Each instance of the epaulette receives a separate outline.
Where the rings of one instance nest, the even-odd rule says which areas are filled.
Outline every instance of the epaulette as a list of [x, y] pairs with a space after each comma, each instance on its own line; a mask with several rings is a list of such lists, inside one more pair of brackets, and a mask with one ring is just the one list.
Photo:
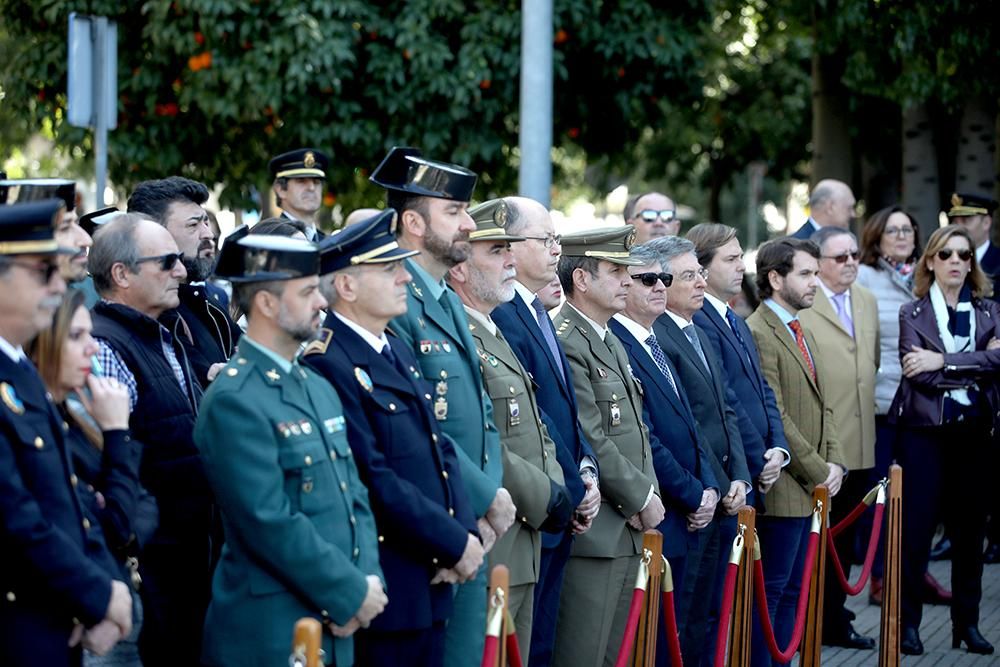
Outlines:
[[321, 328], [315, 339], [308, 344], [302, 353], [302, 356], [314, 354], [325, 354], [332, 339], [333, 331], [328, 328]]
[[571, 330], [571, 323], [569, 319], [563, 318], [556, 330], [556, 336], [563, 337], [567, 331]]

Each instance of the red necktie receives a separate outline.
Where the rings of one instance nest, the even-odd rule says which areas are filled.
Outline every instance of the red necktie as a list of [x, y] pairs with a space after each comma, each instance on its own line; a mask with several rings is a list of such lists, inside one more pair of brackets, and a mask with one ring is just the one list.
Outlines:
[[794, 332], [796, 342], [809, 369], [813, 380], [817, 380], [815, 368], [812, 359], [806, 346], [804, 335], [800, 322], [797, 320], [793, 320], [788, 323], [789, 328]]

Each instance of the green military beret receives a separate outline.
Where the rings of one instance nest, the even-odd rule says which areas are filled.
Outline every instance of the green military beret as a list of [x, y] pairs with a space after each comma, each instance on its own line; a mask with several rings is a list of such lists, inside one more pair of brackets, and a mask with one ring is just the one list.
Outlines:
[[502, 198], [501, 198], [487, 201], [468, 210], [469, 214], [476, 224], [477, 229], [470, 233], [470, 241], [504, 241], [513, 242], [526, 240], [525, 237], [506, 234], [505, 229], [509, 222], [511, 215], [511, 208]]
[[630, 250], [634, 244], [636, 232], [632, 225], [596, 228], [564, 235], [561, 239], [562, 255], [574, 257], [591, 257], [608, 261], [613, 263], [630, 266], [638, 266], [644, 263], [630, 257]]

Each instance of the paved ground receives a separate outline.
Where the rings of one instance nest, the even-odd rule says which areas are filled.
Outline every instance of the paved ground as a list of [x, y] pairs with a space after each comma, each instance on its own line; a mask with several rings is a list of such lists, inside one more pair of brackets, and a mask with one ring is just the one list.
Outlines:
[[[905, 667], [956, 666], [985, 667], [989, 665], [1000, 665], [1000, 654], [989, 656], [977, 656], [967, 653], [965, 649], [951, 650], [951, 625], [948, 607], [926, 605], [920, 630], [925, 649], [924, 656], [902, 656], [901, 664]], [[985, 566], [983, 581], [983, 598], [981, 608], [980, 630], [987, 639], [1000, 649], [1000, 564]], [[849, 600], [849, 607], [858, 615], [854, 623], [856, 630], [866, 635], [878, 638], [880, 623], [880, 608], [869, 604], [867, 591]], [[825, 647], [823, 653], [823, 667], [839, 667], [877, 665], [878, 659], [877, 651], [861, 651]], [[931, 572], [941, 583], [950, 588], [951, 562], [931, 562]], [[858, 575], [855, 567], [853, 580]]]

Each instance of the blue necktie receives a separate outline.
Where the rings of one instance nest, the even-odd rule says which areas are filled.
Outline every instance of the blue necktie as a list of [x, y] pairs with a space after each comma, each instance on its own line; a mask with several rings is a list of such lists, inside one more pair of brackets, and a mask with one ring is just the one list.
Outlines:
[[546, 310], [537, 295], [531, 304], [536, 314], [536, 320], [551, 354], [564, 382], [565, 382], [565, 373], [561, 361], [558, 344], [553, 333], [553, 329]]
[[733, 310], [727, 307], [725, 317], [736, 339], [748, 360], [752, 358], [745, 340], [742, 335], [738, 326], [738, 319]]
[[679, 397], [679, 393], [675, 381], [667, 363], [667, 361], [662, 349], [659, 345], [655, 335], [651, 334], [644, 342], [650, 349], [651, 355], [655, 364], [668, 381], [675, 394]]

